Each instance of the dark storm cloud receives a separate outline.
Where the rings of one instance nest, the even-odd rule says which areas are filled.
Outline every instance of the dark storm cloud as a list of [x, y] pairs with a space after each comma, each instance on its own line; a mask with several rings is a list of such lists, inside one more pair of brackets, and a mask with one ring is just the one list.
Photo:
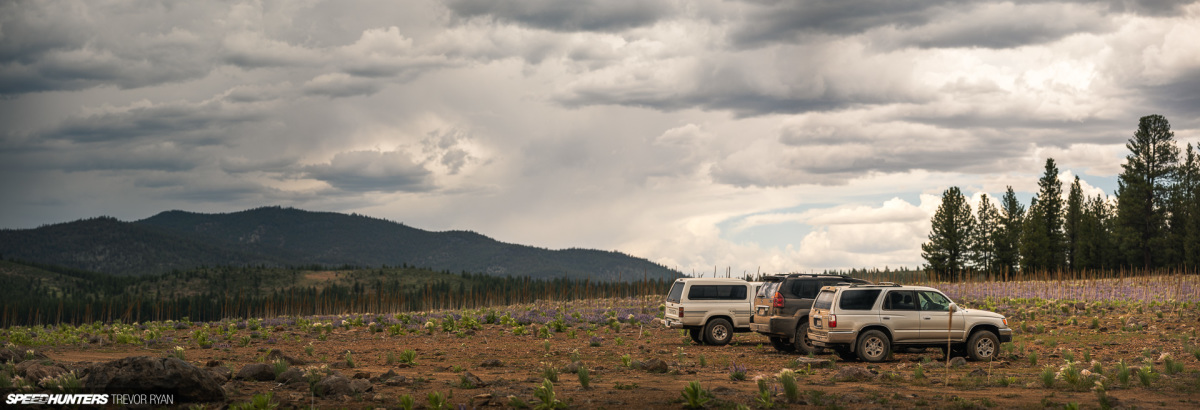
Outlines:
[[250, 107], [219, 102], [191, 103], [177, 102], [154, 105], [132, 106], [86, 116], [70, 118], [43, 136], [52, 139], [66, 140], [78, 143], [91, 143], [115, 141], [127, 141], [148, 138], [158, 141], [171, 141], [182, 146], [194, 146], [213, 145], [238, 136], [227, 134], [234, 126], [263, 119], [264, 113]]
[[425, 192], [435, 188], [431, 178], [432, 173], [422, 165], [416, 162], [405, 152], [351, 151], [336, 154], [329, 163], [305, 166], [304, 173], [309, 178], [323, 181], [338, 189], [351, 192]]
[[635, 27], [647, 26], [674, 13], [672, 5], [662, 0], [585, 0], [569, 1], [547, 0], [517, 0], [501, 1], [479, 0], [450, 0], [447, 5], [455, 14], [467, 18], [485, 16], [547, 30], [567, 32], [574, 31], [617, 31]]
[[1167, 117], [1173, 128], [1200, 128], [1200, 73], [1200, 67], [1196, 67], [1172, 78], [1170, 82], [1160, 85], [1142, 87], [1143, 99], [1146, 103], [1146, 112], [1139, 112], [1138, 115], [1149, 115], [1153, 113], [1158, 113]]
[[872, 0], [862, 1], [783, 0], [779, 1], [747, 2], [754, 7], [734, 29], [730, 37], [739, 46], [759, 46], [771, 43], [797, 41], [807, 36], [820, 35], [842, 35], [857, 34], [876, 27], [889, 26], [904, 28], [922, 25], [934, 17], [930, 10], [954, 2], [914, 0]]

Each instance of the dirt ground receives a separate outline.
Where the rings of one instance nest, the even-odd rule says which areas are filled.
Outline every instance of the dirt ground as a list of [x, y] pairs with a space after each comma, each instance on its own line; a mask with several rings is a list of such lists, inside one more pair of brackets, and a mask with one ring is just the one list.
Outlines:
[[[729, 346], [697, 346], [676, 330], [624, 324], [615, 333], [610, 326], [578, 327], [573, 338], [567, 331], [540, 338], [537, 331], [515, 336], [508, 325], [490, 324], [464, 334], [426, 331], [393, 336], [364, 327], [334, 327], [323, 341], [296, 328], [276, 327], [269, 341], [258, 338], [242, 343], [220, 343], [205, 349], [189, 342], [193, 329], [175, 330], [171, 342], [148, 345], [99, 343], [38, 348], [55, 361], [74, 363], [105, 361], [130, 356], [166, 356], [177, 346], [185, 346], [185, 360], [201, 367], [217, 365], [236, 371], [248, 364], [262, 361], [272, 348], [308, 363], [301, 368], [326, 365], [346, 377], [375, 376], [390, 370], [406, 379], [399, 385], [373, 384], [371, 391], [351, 396], [315, 397], [308, 389], [268, 382], [233, 380], [225, 385], [230, 403], [249, 402], [254, 394], [274, 393], [274, 400], [284, 407], [353, 408], [400, 408], [400, 396], [410, 395], [419, 407], [426, 406], [429, 393], [443, 393], [453, 407], [510, 407], [510, 396], [535, 406], [534, 390], [542, 385], [546, 368], [560, 369], [555, 396], [573, 408], [684, 408], [682, 393], [689, 382], [696, 381], [711, 394], [705, 408], [766, 407], [758, 398], [757, 378], [765, 379], [776, 408], [1063, 408], [1074, 403], [1081, 408], [1101, 408], [1099, 396], [1090, 388], [1098, 379], [1107, 385], [1108, 404], [1118, 408], [1200, 408], [1200, 353], [1195, 353], [1200, 314], [1190, 308], [1162, 314], [1098, 310], [1029, 319], [1023, 332], [1014, 320], [1014, 343], [1005, 349], [1000, 361], [971, 363], [948, 370], [940, 365], [945, 357], [935, 348], [922, 353], [897, 353], [892, 360], [877, 364], [832, 361], [832, 355], [801, 356], [774, 351], [764, 336], [740, 332]], [[1041, 373], [1061, 367], [1069, 356], [1088, 369], [1095, 368], [1084, 357], [1098, 362], [1102, 372], [1080, 385], [1059, 379], [1046, 388]], [[776, 375], [788, 366], [796, 367], [800, 395], [798, 403], [787, 403]], [[1116, 366], [1121, 360], [1133, 367], [1149, 363], [1154, 372], [1144, 385], [1135, 374], [1126, 384], [1120, 381]], [[624, 354], [635, 364], [661, 358], [669, 367], [665, 374], [623, 366]], [[589, 388], [583, 388], [576, 374], [560, 371], [577, 358], [590, 372]], [[871, 371], [866, 381], [840, 381], [838, 374], [851, 366]], [[399, 364], [395, 356], [408, 348], [417, 352], [414, 366]], [[485, 385], [466, 389], [461, 385], [464, 371], [477, 376]], [[1169, 374], [1164, 360], [1182, 363], [1182, 370]], [[731, 370], [745, 367], [745, 380], [731, 380]], [[500, 367], [483, 367], [484, 361], [500, 360]], [[355, 366], [347, 365], [347, 351]], [[1102, 325], [1093, 327], [1092, 316]], [[210, 403], [210, 409], [225, 403]]]

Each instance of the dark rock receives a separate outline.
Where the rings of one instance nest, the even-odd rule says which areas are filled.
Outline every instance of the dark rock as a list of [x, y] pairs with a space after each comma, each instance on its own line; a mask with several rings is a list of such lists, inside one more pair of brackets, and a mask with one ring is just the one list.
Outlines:
[[206, 362], [205, 366], [208, 367], [214, 367], [221, 366], [223, 363], [219, 360], [210, 360]]
[[246, 365], [239, 370], [234, 377], [237, 379], [245, 380], [264, 381], [272, 381], [276, 379], [273, 365], [264, 363], [252, 363]]
[[43, 361], [37, 360], [26, 360], [16, 365], [14, 369], [16, 373], [32, 383], [37, 383], [47, 377], [55, 377], [68, 372], [64, 367], [56, 364], [43, 364]]
[[500, 360], [496, 359], [488, 359], [481, 363], [480, 366], [486, 368], [503, 367], [504, 365]]
[[647, 372], [656, 373], [666, 373], [669, 369], [669, 368], [666, 362], [660, 359], [651, 359], [641, 363], [641, 368]]
[[390, 369], [387, 372], [371, 378], [369, 379], [373, 383], [382, 383], [387, 381], [392, 378], [397, 377], [397, 375], [394, 370]]
[[289, 365], [294, 366], [302, 366], [308, 364], [307, 361], [283, 354], [282, 352], [276, 349], [272, 349], [266, 356], [267, 362], [273, 362], [278, 360], [282, 360], [286, 361]]
[[232, 378], [233, 372], [230, 368], [223, 366], [219, 366], [215, 367], [211, 367], [204, 369], [217, 377], [219, 381], [223, 382], [227, 381]]
[[388, 386], [396, 386], [407, 385], [408, 381], [406, 380], [405, 376], [395, 376], [385, 381], [384, 384]]
[[278, 375], [275, 379], [278, 383], [288, 384], [294, 382], [305, 382], [305, 375], [303, 371], [298, 368], [289, 368], [283, 372]]
[[847, 382], [860, 382], [873, 380], [876, 376], [876, 374], [866, 369], [859, 367], [846, 366], [839, 369], [835, 374], [834, 379], [838, 381]]
[[315, 392], [318, 396], [327, 397], [338, 397], [351, 394], [353, 391], [351, 387], [350, 379], [334, 374], [326, 377], [316, 383], [315, 388]]
[[574, 374], [578, 372], [580, 368], [585, 367], [581, 361], [575, 361], [561, 368], [561, 372]]
[[371, 377], [370, 373], [365, 371], [359, 371], [361, 372], [357, 372], [353, 375], [353, 379], [370, 379]]
[[830, 360], [813, 358], [805, 357], [799, 357], [795, 359], [800, 365], [798, 368], [805, 368], [810, 367], [815, 369], [818, 368], [830, 368], [833, 364]]
[[977, 377], [987, 377], [989, 374], [987, 370], [981, 368], [977, 368], [969, 373], [970, 376]]
[[949, 364], [952, 368], [956, 368], [965, 366], [967, 363], [966, 359], [963, 357], [955, 357], [950, 359]]
[[368, 380], [364, 379], [355, 379], [350, 381], [350, 387], [353, 393], [363, 393], [372, 391], [374, 387]]
[[199, 368], [176, 358], [155, 358], [144, 356], [135, 356], [89, 366], [81, 382], [86, 391], [100, 393], [143, 394], [173, 394], [176, 402], [213, 402], [224, 401], [226, 397], [219, 378], [211, 372]]
[[482, 387], [487, 385], [477, 376], [468, 371], [461, 374], [460, 379], [470, 385], [476, 387]]

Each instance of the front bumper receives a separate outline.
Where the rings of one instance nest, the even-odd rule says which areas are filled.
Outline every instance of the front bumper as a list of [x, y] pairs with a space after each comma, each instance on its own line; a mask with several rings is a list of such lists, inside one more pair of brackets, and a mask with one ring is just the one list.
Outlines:
[[1008, 343], [1012, 341], [1012, 329], [1008, 328], [999, 329], [999, 343]]

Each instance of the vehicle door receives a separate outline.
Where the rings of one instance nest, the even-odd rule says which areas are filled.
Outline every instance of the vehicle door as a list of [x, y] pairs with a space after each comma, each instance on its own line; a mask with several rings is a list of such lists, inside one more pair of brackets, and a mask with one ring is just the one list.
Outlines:
[[891, 290], [885, 293], [879, 320], [891, 330], [893, 341], [899, 343], [914, 342], [920, 339], [921, 329], [921, 313], [918, 309], [916, 292], [910, 290]]
[[940, 292], [923, 290], [917, 291], [921, 320], [921, 326], [920, 339], [934, 342], [947, 340], [948, 335], [953, 341], [962, 341], [965, 324], [965, 319], [961, 309], [955, 313], [954, 319], [948, 328], [949, 306], [952, 302]]
[[686, 286], [686, 282], [679, 280], [674, 283], [669, 291], [665, 301], [665, 317], [669, 318], [678, 319], [678, 309], [681, 305], [684, 289]]

